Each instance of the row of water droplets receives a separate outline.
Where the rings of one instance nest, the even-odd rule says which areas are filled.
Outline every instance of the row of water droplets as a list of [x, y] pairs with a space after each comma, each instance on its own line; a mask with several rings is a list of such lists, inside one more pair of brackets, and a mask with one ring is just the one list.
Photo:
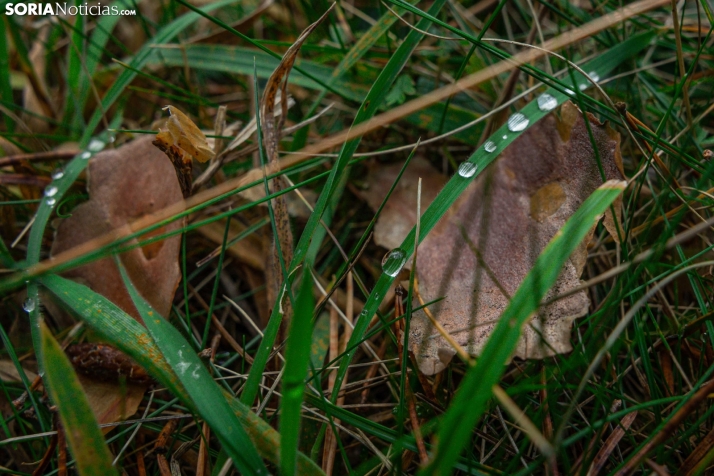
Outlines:
[[[44, 190], [45, 204], [52, 208], [56, 203], [57, 195], [59, 189], [55, 182], [61, 180], [64, 176], [64, 171], [61, 169], [57, 169], [50, 174], [53, 181]], [[93, 138], [88, 145], [86, 150], [82, 152], [79, 156], [81, 159], [86, 160], [90, 159], [93, 155], [102, 150], [106, 147], [107, 142], [96, 138]], [[114, 136], [110, 135], [107, 139], [109, 143], [114, 141]]]
[[[593, 71], [589, 73], [588, 72], [588, 76], [592, 82], [596, 83], [600, 81], [599, 73]], [[578, 85], [578, 90], [582, 91], [586, 89], [590, 86], [591, 82], [585, 82]], [[565, 87], [564, 92], [570, 96], [575, 96], [575, 92], [571, 89]]]
[[[507, 127], [510, 132], [522, 132], [528, 127], [530, 120], [522, 113], [518, 112], [511, 115], [507, 122]], [[548, 93], [542, 93], [537, 100], [537, 104], [540, 110], [547, 112], [553, 110], [558, 104], [557, 99]], [[467, 161], [461, 164], [457, 171], [458, 175], [464, 178], [471, 178], [477, 171], [477, 164]], [[497, 144], [493, 140], [489, 140], [483, 144], [484, 151], [488, 153], [494, 152], [497, 148]], [[501, 139], [505, 140], [508, 139], [508, 134], [504, 134]]]
[[[401, 270], [406, 262], [407, 257], [405, 251], [399, 248], [395, 248], [385, 254], [382, 263], [382, 271], [391, 277], [395, 277]], [[507, 122], [507, 127], [510, 132], [522, 132], [528, 127], [530, 120], [522, 113], [518, 112], [510, 116]], [[538, 108], [544, 112], [550, 112], [558, 106], [558, 101], [553, 95], [546, 93], [542, 93], [536, 100]], [[458, 175], [464, 178], [469, 178], [473, 177], [477, 170], [478, 166], [474, 162], [466, 161], [461, 164], [457, 171]], [[497, 145], [493, 140], [489, 140], [482, 145], [485, 152], [491, 153], [497, 149]], [[595, 82], [599, 81], [599, 75], [595, 72], [590, 72], [589, 77]], [[506, 140], [509, 136], [505, 133], [501, 139]], [[584, 90], [588, 84], [584, 84], [579, 87]]]

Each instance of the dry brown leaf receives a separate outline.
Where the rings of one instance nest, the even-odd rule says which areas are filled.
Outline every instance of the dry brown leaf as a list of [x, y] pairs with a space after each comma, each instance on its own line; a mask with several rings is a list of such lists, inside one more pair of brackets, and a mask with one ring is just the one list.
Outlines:
[[192, 120], [176, 107], [170, 105], [162, 108], [169, 111], [170, 116], [166, 123], [167, 129], [160, 132], [157, 136], [162, 136], [167, 143], [177, 146], [188, 153], [201, 163], [203, 163], [211, 159], [215, 156], [214, 152], [208, 145], [206, 137], [202, 131], [198, 128]]
[[[69, 218], [62, 220], [57, 230], [51, 252], [52, 256], [127, 224], [144, 215], [149, 214], [182, 200], [182, 194], [170, 161], [152, 145], [151, 137], [143, 137], [114, 150], [101, 152], [91, 159], [87, 171], [90, 200], [76, 207]], [[169, 238], [121, 253], [120, 258], [131, 279], [142, 296], [163, 316], [168, 316], [176, 289], [181, 277], [178, 259], [181, 238], [178, 234]], [[142, 321], [124, 285], [118, 269], [111, 256], [65, 272], [64, 276], [86, 284], [96, 292], [106, 297], [140, 322]], [[182, 223], [180, 219], [145, 235], [141, 239], [181, 229]], [[136, 244], [138, 240], [134, 239], [127, 244]]]
[[202, 163], [215, 158], [215, 153], [208, 144], [206, 137], [193, 121], [176, 107], [170, 105], [163, 108], [169, 111], [170, 117], [165, 123], [166, 129], [160, 129], [154, 140], [153, 144], [166, 154], [173, 164], [184, 198], [190, 197], [192, 191], [193, 174], [192, 176], [193, 162], [192, 157]]
[[[99, 424], [109, 423], [126, 420], [136, 413], [149, 384], [128, 384], [124, 386], [114, 382], [103, 382], [81, 374], [77, 374], [86, 396], [88, 402]], [[105, 427], [100, 429], [105, 434], [111, 431], [115, 427]]]
[[[527, 131], [505, 150], [489, 169], [470, 185], [419, 247], [417, 262], [420, 292], [425, 302], [446, 297], [428, 309], [457, 342], [473, 355], [479, 354], [499, 317], [544, 247], [585, 199], [603, 182], [582, 114], [572, 103], [565, 103], [557, 116], [554, 112]], [[523, 358], [541, 358], [571, 350], [570, 337], [572, 321], [588, 312], [589, 301], [584, 291], [546, 306], [525, 330], [514, 355]], [[443, 370], [455, 354], [455, 350], [438, 333], [425, 314], [420, 311], [415, 313], [411, 323], [410, 342], [422, 372], [432, 374]], [[393, 195], [378, 223], [387, 227], [394, 223], [401, 231], [386, 239], [385, 245], [390, 248], [399, 245], [415, 221], [399, 224], [416, 205], [415, 185], [401, 185], [403, 192]], [[607, 180], [623, 178], [618, 134], [589, 114], [589, 120]], [[567, 263], [548, 298], [581, 284], [579, 279], [586, 261], [588, 237]], [[423, 170], [416, 174], [408, 169], [403, 180], [420, 175], [424, 181], [421, 207], [426, 207], [442, 186], [436, 170]], [[614, 219], [605, 222], [610, 232], [614, 231]], [[378, 180], [390, 181], [385, 172]], [[376, 196], [369, 203], [377, 203], [382, 197]]]

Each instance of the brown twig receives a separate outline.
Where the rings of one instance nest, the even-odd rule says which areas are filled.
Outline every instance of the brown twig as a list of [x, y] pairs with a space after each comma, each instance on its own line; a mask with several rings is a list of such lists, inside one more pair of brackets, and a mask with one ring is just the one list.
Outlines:
[[37, 468], [33, 471], [32, 476], [40, 476], [45, 474], [45, 470], [49, 464], [52, 458], [57, 447], [58, 441], [57, 433], [51, 437], [49, 446], [47, 448]]
[[637, 416], [637, 412], [635, 411], [626, 415], [620, 422], [620, 423], [609, 436], [598, 453], [596, 455], [591, 464], [588, 475], [598, 475], [607, 462], [610, 455], [614, 450], [619, 442], [635, 420]]

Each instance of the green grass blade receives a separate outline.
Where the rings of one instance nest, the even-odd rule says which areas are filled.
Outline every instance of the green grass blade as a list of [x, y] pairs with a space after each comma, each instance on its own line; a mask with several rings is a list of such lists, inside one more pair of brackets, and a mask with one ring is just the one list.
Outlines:
[[117, 261], [122, 277], [134, 304], [142, 317], [149, 333], [163, 354], [167, 362], [172, 368], [201, 415], [215, 433], [239, 470], [245, 475], [267, 475], [268, 473], [255, 447], [223, 396], [220, 389], [192, 347], [176, 329], [150, 306], [138, 292], [129, 278], [121, 262]]
[[68, 443], [75, 459], [75, 463], [78, 473], [83, 476], [102, 475], [119, 475], [112, 465], [111, 455], [81, 386], [72, 366], [61, 348], [45, 325], [41, 323], [42, 349], [41, 353], [46, 371], [43, 377], [48, 392], [54, 404], [58, 407], [60, 419], [65, 430]]
[[[192, 400], [174, 372], [165, 360], [161, 351], [145, 328], [110, 301], [87, 287], [56, 275], [46, 275], [41, 280], [41, 284], [55, 296], [62, 304], [77, 316], [102, 339], [119, 349], [133, 359], [176, 396], [194, 413], [199, 413]], [[238, 400], [224, 391], [223, 396], [227, 399], [231, 408], [251, 438], [261, 456], [277, 465], [279, 461], [280, 438], [277, 432]], [[300, 474], [315, 475], [322, 474], [321, 470], [308, 458], [301, 453], [298, 457], [298, 468]]]
[[[105, 133], [91, 141], [88, 149], [75, 156], [66, 166], [61, 177], [52, 181], [45, 189], [45, 196], [37, 209], [34, 222], [30, 231], [28, 242], [26, 265], [30, 266], [39, 262], [45, 229], [48, 221], [51, 216], [56, 205], [73, 184], [78, 177], [86, 167], [89, 159], [97, 152], [103, 149], [110, 140], [110, 136]], [[35, 304], [29, 315], [33, 344], [36, 351], [41, 348], [39, 330], [40, 314], [39, 297], [36, 284], [31, 281], [28, 285], [28, 298], [33, 299]], [[48, 192], [54, 187], [54, 191], [48, 197]], [[40, 363], [40, 371], [42, 367]]]
[[[159, 30], [154, 37], [142, 45], [141, 49], [133, 56], [129, 64], [133, 69], [141, 69], [157, 45], [169, 42], [182, 31], [200, 18], [199, 14], [190, 12], [183, 15]], [[90, 119], [80, 141], [80, 145], [86, 145], [102, 119], [104, 112], [108, 110], [120, 96], [124, 90], [136, 76], [136, 72], [130, 69], [126, 69], [120, 74], [104, 96], [100, 105]], [[234, 0], [222, 0], [200, 8], [203, 12], [208, 12], [236, 2]]]
[[294, 314], [290, 324], [285, 354], [286, 359], [283, 376], [280, 422], [281, 448], [280, 468], [282, 476], [296, 475], [296, 463], [300, 433], [301, 413], [304, 391], [311, 351], [312, 321], [313, 310], [315, 305], [312, 291], [310, 270], [306, 268], [303, 273], [302, 283], [297, 297]]
[[625, 182], [610, 181], [602, 185], [582, 204], [545, 248], [511, 300], [498, 322], [475, 365], [467, 372], [451, 405], [441, 421], [437, 448], [429, 465], [423, 470], [421, 474], [448, 474], [471, 437], [472, 428], [483, 414], [491, 397], [491, 389], [499, 380], [520, 338], [522, 328], [538, 309], [542, 299], [558, 278], [562, 267], [600, 217], [624, 189]]

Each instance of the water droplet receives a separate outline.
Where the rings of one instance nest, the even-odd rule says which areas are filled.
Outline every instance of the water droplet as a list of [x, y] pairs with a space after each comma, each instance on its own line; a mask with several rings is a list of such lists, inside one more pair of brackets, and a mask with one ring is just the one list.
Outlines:
[[556, 98], [551, 95], [547, 93], [543, 93], [537, 98], [537, 102], [538, 106], [541, 111], [550, 111], [557, 107], [558, 103]]
[[51, 186], [46, 187], [44, 191], [44, 196], [47, 197], [52, 197], [57, 194], [58, 190], [58, 188], [53, 185], [49, 185]]
[[575, 95], [575, 92], [572, 90], [568, 88], [565, 88], [564, 92], [568, 95], [573, 96]]
[[496, 145], [493, 141], [487, 141], [484, 145], [484, 150], [489, 153], [494, 151], [495, 150], [497, 146]]
[[508, 137], [505, 133], [502, 137], [503, 140], [507, 140]]
[[588, 75], [592, 81], [596, 83], [600, 81], [600, 78], [597, 72], [593, 71], [591, 71]]
[[51, 174], [51, 178], [54, 180], [58, 180], [62, 178], [64, 175], [64, 173], [62, 169], [55, 169]]
[[407, 258], [406, 254], [401, 248], [396, 248], [386, 253], [382, 261], [382, 268], [385, 273], [391, 277], [395, 277], [401, 270], [405, 263]]
[[85, 151], [80, 155], [81, 159], [86, 160], [90, 158], [92, 156], [91, 152], [87, 151]]
[[583, 83], [578, 86], [581, 91], [586, 90], [589, 84], [590, 83]]
[[508, 129], [513, 132], [518, 132], [522, 131], [526, 129], [529, 123], [529, 119], [521, 113], [515, 113], [509, 117], [507, 124]]
[[36, 302], [34, 298], [30, 297], [29, 297], [24, 301], [23, 306], [23, 310], [28, 313], [33, 312], [36, 306]]
[[48, 197], [46, 200], [46, 204], [51, 207], [55, 205], [56, 201], [57, 200], [53, 197]]
[[88, 145], [87, 148], [89, 151], [96, 152], [100, 151], [104, 148], [105, 144], [103, 141], [96, 139], [92, 139]]
[[477, 165], [468, 161], [461, 164], [458, 169], [458, 173], [461, 177], [468, 178], [472, 177], [475, 173], [477, 169]]
[[114, 133], [110, 133], [108, 136], [107, 141], [109, 143], [114, 143], [116, 140], [116, 136]]

